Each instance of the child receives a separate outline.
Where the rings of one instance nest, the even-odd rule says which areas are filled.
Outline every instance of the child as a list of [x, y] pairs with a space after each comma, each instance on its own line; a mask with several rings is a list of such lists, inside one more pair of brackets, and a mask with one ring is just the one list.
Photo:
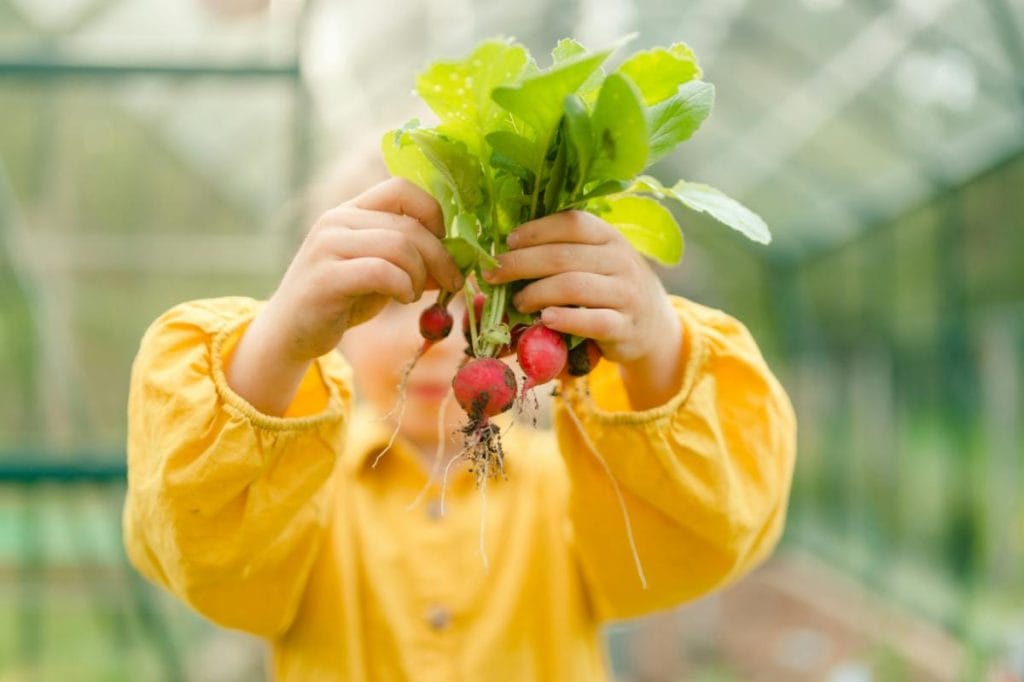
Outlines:
[[[606, 359], [585, 379], [590, 391], [566, 390], [554, 403], [554, 433], [515, 424], [505, 436], [506, 478], [492, 481], [482, 496], [464, 467], [450, 470], [442, 516], [437, 466], [438, 413], [465, 345], [459, 328], [422, 357], [410, 376], [398, 441], [374, 468], [393, 427], [378, 418], [395, 404], [401, 370], [422, 342], [416, 321], [432, 287], [459, 290], [463, 278], [441, 245], [442, 217], [436, 201], [411, 183], [393, 178], [324, 214], [312, 229], [268, 303], [232, 298], [185, 303], [162, 315], [146, 333], [133, 368], [129, 409], [129, 491], [123, 520], [127, 550], [138, 569], [217, 623], [267, 638], [277, 680], [606, 680], [608, 676], [600, 641], [601, 623], [671, 608], [735, 579], [768, 555], [782, 531], [795, 451], [795, 421], [790, 403], [744, 327], [723, 313], [666, 294], [653, 270], [609, 224], [584, 212], [559, 213], [518, 227], [489, 281], [533, 280], [514, 300], [522, 312], [541, 310], [544, 325], [596, 339]], [[409, 509], [424, 484], [429, 484], [428, 504]], [[460, 423], [457, 406], [444, 416], [448, 433]], [[353, 408], [354, 385], [367, 404]], [[444, 441], [443, 463], [458, 451]], [[619, 492], [628, 512], [631, 538], [619, 502]], [[633, 561], [632, 538], [644, 573]]]

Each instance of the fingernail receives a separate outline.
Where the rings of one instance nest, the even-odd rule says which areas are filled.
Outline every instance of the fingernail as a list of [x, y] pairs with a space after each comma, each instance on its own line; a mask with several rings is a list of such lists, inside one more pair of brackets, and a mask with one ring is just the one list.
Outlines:
[[509, 234], [506, 240], [506, 245], [511, 249], [515, 249], [519, 241], [518, 234], [514, 232]]
[[489, 282], [493, 280], [496, 274], [494, 270], [486, 270], [482, 272], [482, 274], [484, 280]]

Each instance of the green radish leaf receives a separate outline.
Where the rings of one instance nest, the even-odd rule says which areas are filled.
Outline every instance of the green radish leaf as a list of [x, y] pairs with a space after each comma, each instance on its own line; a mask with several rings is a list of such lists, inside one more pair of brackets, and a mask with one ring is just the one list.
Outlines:
[[407, 134], [445, 180], [460, 209], [464, 211], [475, 210], [484, 200], [482, 169], [476, 157], [471, 154], [464, 143], [450, 139], [434, 131], [426, 130], [413, 130]]
[[563, 100], [563, 107], [568, 137], [575, 150], [578, 167], [579, 183], [584, 184], [595, 152], [590, 116], [583, 101], [578, 95], [570, 94]]
[[400, 128], [393, 131], [393, 141], [396, 146], [401, 144], [402, 140], [403, 134], [407, 132], [421, 127], [421, 124], [418, 118], [413, 118], [408, 121]]
[[757, 214], [715, 188], [705, 184], [684, 181], [680, 180], [671, 189], [670, 195], [691, 209], [701, 212], [706, 212], [720, 222], [738, 231], [753, 241], [765, 244], [771, 243], [771, 234], [764, 220]]
[[670, 189], [665, 187], [657, 178], [647, 175], [639, 175], [633, 182], [623, 189], [625, 192], [633, 194], [647, 194], [662, 199], [672, 194]]
[[479, 222], [473, 214], [464, 212], [457, 215], [454, 222], [454, 231], [456, 235], [478, 249], [481, 248], [478, 241], [479, 226]]
[[457, 265], [462, 272], [468, 271], [477, 262], [477, 250], [470, 243], [459, 237], [447, 237], [442, 240], [442, 243]]
[[505, 175], [495, 179], [495, 200], [497, 215], [497, 230], [499, 235], [506, 235], [523, 221], [522, 213], [529, 210], [531, 201], [528, 193], [524, 193], [523, 181], [514, 176]]
[[436, 62], [416, 78], [416, 90], [440, 119], [445, 132], [466, 143], [475, 152], [479, 151], [482, 137], [486, 132], [502, 128], [507, 122], [507, 115], [491, 100], [491, 92], [496, 87], [513, 83], [521, 76], [530, 58], [525, 46], [504, 40], [490, 40], [482, 43], [464, 60]]
[[683, 238], [679, 227], [670, 211], [653, 199], [637, 196], [622, 195], [606, 198], [599, 216], [617, 228], [640, 253], [666, 265], [674, 265], [680, 260], [683, 252]]
[[649, 141], [650, 153], [649, 163], [653, 163], [672, 151], [677, 145], [691, 137], [709, 115], [714, 104], [715, 92], [713, 84], [700, 81], [691, 81], [681, 86], [676, 94], [651, 108], [647, 112], [650, 135]]
[[498, 263], [490, 253], [480, 245], [480, 221], [471, 213], [462, 212], [458, 214], [453, 222], [454, 231], [457, 237], [471, 246], [475, 253], [476, 261], [488, 268], [498, 267]]
[[556, 155], [551, 167], [549, 179], [544, 191], [545, 213], [550, 214], [556, 212], [561, 204], [561, 198], [567, 175], [568, 148], [569, 144], [563, 124], [555, 138], [558, 140]]
[[384, 161], [390, 173], [395, 176], [406, 178], [429, 193], [437, 199], [448, 218], [453, 196], [444, 177], [413, 141], [408, 133], [411, 122], [403, 128], [386, 133], [382, 139], [381, 150]]
[[423, 154], [407, 135], [404, 129], [396, 129], [385, 134], [381, 142], [381, 150], [384, 161], [390, 173], [395, 176], [406, 178], [425, 190], [432, 193], [435, 184], [440, 178], [438, 171]]
[[564, 98], [578, 89], [587, 79], [610, 55], [611, 49], [599, 52], [581, 55], [555, 65], [535, 76], [524, 78], [519, 84], [497, 87], [491, 95], [497, 104], [531, 126], [538, 139], [547, 142], [562, 113]]
[[594, 141], [597, 152], [593, 165], [585, 180], [598, 179], [615, 179], [630, 180], [647, 165], [648, 151], [648, 135], [644, 109], [638, 91], [628, 78], [619, 74], [611, 74], [605, 79], [597, 99], [592, 118]]
[[[557, 65], [588, 52], [584, 46], [572, 38], [561, 39], [552, 51], [553, 64]], [[589, 103], [593, 103], [599, 89], [606, 75], [604, 69], [599, 67], [577, 88], [580, 98]]]
[[507, 311], [508, 319], [508, 324], [512, 327], [519, 325], [529, 326], [534, 323], [535, 319], [534, 315], [519, 312], [514, 306], [510, 306]]
[[629, 186], [626, 181], [618, 180], [610, 180], [598, 184], [584, 194], [576, 203], [582, 203], [612, 194], [617, 194], [623, 192]]
[[702, 72], [694, 52], [685, 43], [677, 43], [666, 49], [660, 47], [635, 53], [619, 66], [618, 72], [628, 76], [636, 85], [642, 94], [644, 104], [650, 106], [658, 103], [674, 95], [682, 84], [702, 77]]
[[497, 153], [493, 153], [490, 159], [490, 164], [493, 169], [503, 171], [512, 175], [520, 179], [529, 187], [531, 192], [535, 179], [535, 174], [528, 168], [521, 166], [513, 160]]
[[586, 340], [587, 337], [585, 337], [573, 334], [569, 334], [568, 349], [571, 350], [575, 348]]
[[559, 40], [555, 47], [551, 53], [553, 64], [557, 65], [575, 58], [587, 52], [587, 49], [580, 43], [572, 38], [564, 38]]
[[754, 241], [767, 244], [771, 241], [770, 231], [761, 217], [738, 202], [715, 188], [708, 185], [680, 180], [671, 188], [664, 187], [656, 178], [644, 175], [637, 178], [626, 190], [626, 194], [647, 194], [661, 199], [666, 198], [674, 199], [690, 209], [707, 213], [720, 222], [735, 229]]
[[526, 169], [535, 169], [543, 153], [542, 149], [532, 141], [520, 135], [510, 131], [496, 131], [486, 135], [486, 141], [491, 147], [494, 153], [503, 156], [518, 165]]

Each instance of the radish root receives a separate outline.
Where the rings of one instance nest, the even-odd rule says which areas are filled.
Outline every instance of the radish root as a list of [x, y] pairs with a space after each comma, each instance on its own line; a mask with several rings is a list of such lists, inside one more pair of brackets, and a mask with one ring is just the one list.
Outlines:
[[635, 542], [630, 517], [619, 485], [606, 461], [594, 445], [574, 409], [568, 396], [564, 402], [566, 410], [579, 432], [585, 444], [601, 465], [612, 485], [623, 517], [628, 541], [639, 580], [643, 589], [647, 590], [647, 581]]
[[446, 438], [445, 430], [447, 410], [454, 395], [453, 389], [449, 388], [439, 407], [437, 422], [437, 445], [431, 471], [427, 480], [414, 499], [406, 506], [406, 510], [412, 510], [419, 505], [440, 471], [445, 448]]
[[465, 452], [465, 450], [463, 450], [451, 457], [444, 469], [444, 473], [442, 483], [442, 488], [440, 502], [440, 513], [443, 517], [445, 513], [445, 506], [448, 476], [450, 468]]
[[377, 455], [372, 464], [372, 468], [376, 468], [380, 460], [392, 447], [400, 430], [406, 407], [406, 394], [409, 377], [415, 365], [429, 347], [429, 341], [420, 348], [412, 359], [407, 363], [402, 372], [402, 377], [398, 386], [398, 397], [395, 404], [389, 412], [381, 417], [381, 421], [389, 419], [398, 412], [394, 428], [386, 446]]

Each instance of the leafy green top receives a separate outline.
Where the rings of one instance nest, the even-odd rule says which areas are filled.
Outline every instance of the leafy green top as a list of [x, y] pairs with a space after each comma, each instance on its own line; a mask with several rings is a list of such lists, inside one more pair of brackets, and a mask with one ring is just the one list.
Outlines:
[[[666, 265], [677, 264], [683, 253], [683, 239], [674, 217], [658, 201], [670, 198], [691, 209], [705, 212], [755, 241], [768, 244], [771, 234], [759, 216], [710, 186], [680, 180], [669, 189], [642, 172], [692, 136], [711, 112], [715, 90], [704, 80], [696, 56], [684, 43], [635, 52], [608, 75], [602, 67], [615, 48], [591, 52], [573, 39], [562, 39], [552, 51], [553, 65], [541, 70], [525, 47], [511, 40], [493, 39], [481, 43], [464, 60], [435, 62], [416, 78], [416, 90], [440, 120], [435, 127], [424, 127], [416, 120], [386, 134], [381, 148], [391, 173], [409, 179], [436, 197], [444, 211], [447, 235], [444, 243], [464, 272], [494, 266], [494, 255], [506, 251], [505, 236], [520, 223], [573, 207], [595, 213], [620, 230], [639, 252]], [[503, 291], [499, 302], [488, 306], [491, 337], [504, 337], [497, 321], [505, 305]]]

